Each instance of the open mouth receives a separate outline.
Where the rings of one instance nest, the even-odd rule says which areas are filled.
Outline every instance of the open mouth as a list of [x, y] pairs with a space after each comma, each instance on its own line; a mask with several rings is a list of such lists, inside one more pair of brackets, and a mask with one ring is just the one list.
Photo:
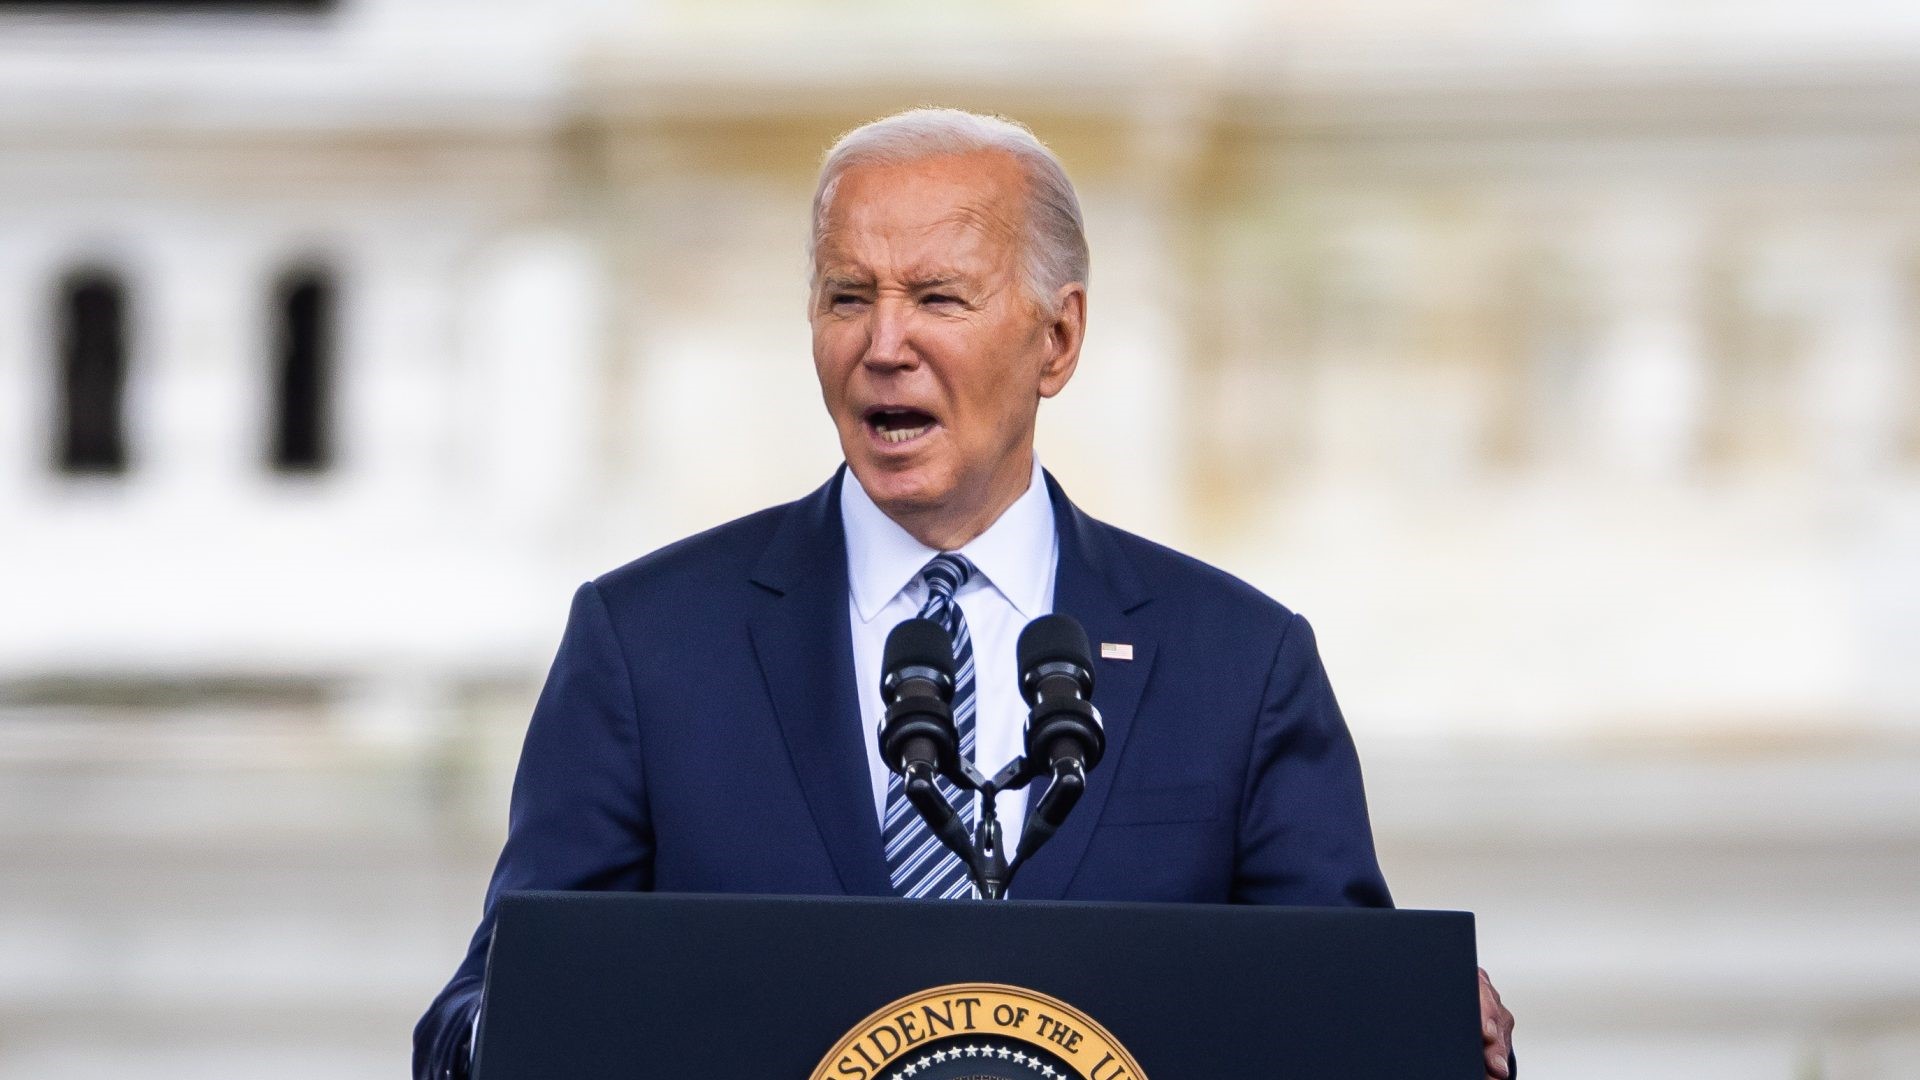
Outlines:
[[905, 407], [880, 407], [868, 411], [865, 418], [867, 425], [883, 442], [890, 444], [903, 444], [920, 437], [930, 431], [935, 424], [934, 418], [924, 411]]

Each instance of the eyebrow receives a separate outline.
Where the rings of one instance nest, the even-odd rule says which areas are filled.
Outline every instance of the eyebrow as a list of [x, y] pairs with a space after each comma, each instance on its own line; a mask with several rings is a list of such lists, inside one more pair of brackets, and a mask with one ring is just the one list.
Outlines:
[[913, 278], [906, 283], [912, 291], [920, 291], [950, 287], [961, 283], [961, 278], [955, 275], [940, 275], [934, 276]]
[[[875, 283], [870, 277], [831, 273], [820, 278], [820, 287], [823, 292], [842, 291], [867, 291], [875, 288]], [[953, 287], [964, 284], [966, 280], [965, 276], [954, 274], [931, 274], [909, 278], [905, 283], [908, 289], [916, 292]]]

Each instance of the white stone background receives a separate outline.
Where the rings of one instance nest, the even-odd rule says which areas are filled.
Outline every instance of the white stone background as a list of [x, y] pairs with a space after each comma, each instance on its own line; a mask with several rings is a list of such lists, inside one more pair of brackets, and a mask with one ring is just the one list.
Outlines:
[[[801, 250], [811, 165], [837, 130], [923, 100], [1009, 112], [1057, 145], [1082, 187], [1093, 247], [1092, 327], [1080, 376], [1043, 417], [1042, 457], [1089, 510], [1230, 568], [1311, 617], [1363, 754], [1385, 868], [1401, 904], [1478, 911], [1484, 960], [1517, 1010], [1526, 1070], [1534, 1077], [1903, 1080], [1920, 1074], [1920, 21], [1906, 4], [1472, 2], [950, 5], [345, 1], [331, 15], [130, 15], [0, 9], [0, 1078], [393, 1076], [405, 1068], [410, 1024], [459, 958], [500, 833], [516, 744], [574, 584], [679, 535], [812, 488], [837, 460], [806, 361]], [[134, 309], [128, 475], [80, 481], [49, 471], [52, 282], [88, 259], [122, 268]], [[297, 483], [262, 468], [267, 286], [281, 266], [317, 254], [339, 269], [339, 466]]]

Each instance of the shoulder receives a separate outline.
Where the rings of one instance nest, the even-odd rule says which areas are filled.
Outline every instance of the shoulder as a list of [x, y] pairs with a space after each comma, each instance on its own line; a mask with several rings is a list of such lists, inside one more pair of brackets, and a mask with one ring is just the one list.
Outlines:
[[1290, 608], [1234, 574], [1169, 547], [1115, 527], [1091, 521], [1109, 557], [1137, 581], [1136, 595], [1140, 601], [1129, 616], [1141, 633], [1158, 641], [1162, 659], [1183, 670], [1192, 665], [1254, 686], [1266, 682], [1276, 667], [1290, 667], [1317, 654], [1310, 626]]

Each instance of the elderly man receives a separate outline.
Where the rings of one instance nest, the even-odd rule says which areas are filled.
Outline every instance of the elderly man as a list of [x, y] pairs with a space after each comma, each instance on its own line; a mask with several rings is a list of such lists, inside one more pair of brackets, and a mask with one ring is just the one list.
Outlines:
[[[939, 618], [952, 631], [961, 675], [953, 703], [963, 746], [988, 773], [1019, 753], [1025, 706], [1017, 689], [1013, 641], [1027, 621], [1053, 610], [1074, 615], [1101, 646], [1095, 700], [1107, 720], [1108, 753], [1075, 814], [1013, 883], [1015, 898], [1385, 906], [1391, 902], [1375, 858], [1355, 752], [1304, 620], [1229, 575], [1084, 516], [1037, 464], [1033, 444], [1038, 406], [1072, 379], [1086, 326], [1088, 259], [1076, 194], [1057, 160], [1021, 125], [952, 110], [914, 110], [855, 129], [828, 153], [815, 198], [810, 319], [816, 371], [847, 465], [815, 493], [681, 541], [582, 586], [527, 736], [513, 794], [510, 829], [468, 958], [416, 1028], [416, 1077], [457, 1077], [467, 1065], [495, 899], [510, 889], [614, 889], [963, 897], [972, 893], [964, 872], [911, 811], [875, 746], [881, 645], [892, 626], [918, 614]], [[1490, 1076], [1508, 1076], [1511, 1018], [1482, 976], [1484, 1038]], [[1017, 830], [1023, 805], [1016, 794], [999, 806], [1010, 833]]]

